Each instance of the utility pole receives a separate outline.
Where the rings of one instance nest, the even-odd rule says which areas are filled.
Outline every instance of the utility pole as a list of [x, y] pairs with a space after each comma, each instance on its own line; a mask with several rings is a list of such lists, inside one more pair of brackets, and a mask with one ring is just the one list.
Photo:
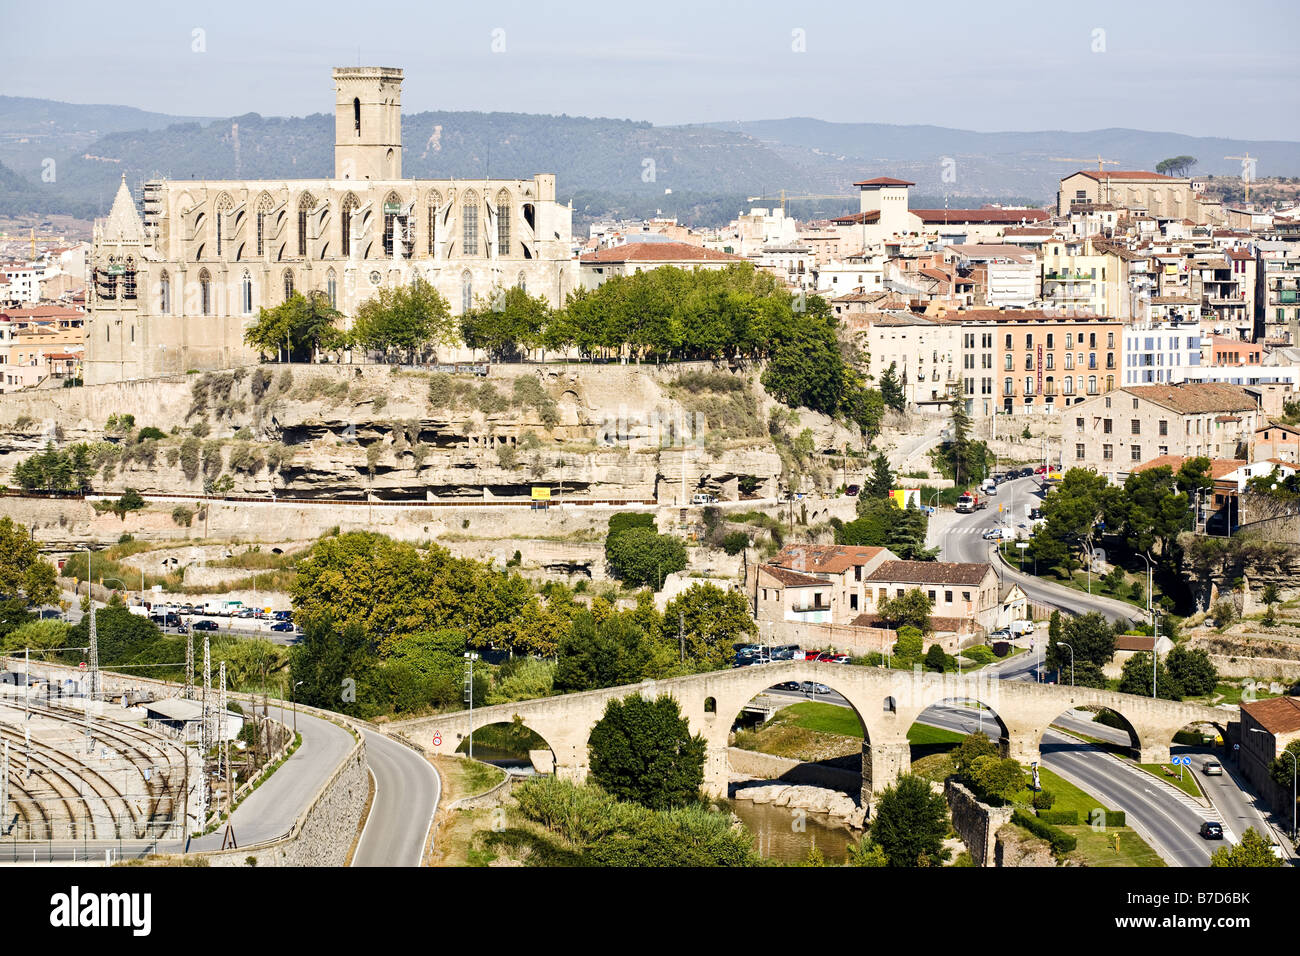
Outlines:
[[233, 802], [233, 775], [230, 764], [229, 753], [229, 735], [227, 731], [227, 703], [226, 662], [222, 659], [219, 669], [220, 693], [219, 691], [220, 723], [219, 728], [222, 766], [225, 775], [226, 785], [226, 798], [225, 807], [228, 825]]
[[89, 611], [89, 647], [88, 651], [89, 659], [88, 663], [90, 683], [89, 701], [98, 701], [101, 697], [96, 619], [90, 570], [91, 553], [88, 547], [87, 552], [87, 580]]
[[685, 659], [684, 646], [684, 610], [679, 610], [679, 637], [680, 659], [683, 664]]
[[194, 652], [193, 637], [192, 632], [186, 634], [186, 653], [185, 676], [185, 686], [183, 694], [184, 699], [193, 699], [194, 693], [193, 681], [194, 667]]
[[0, 826], [8, 817], [8, 808], [9, 796], [8, 792], [9, 766], [9, 743], [6, 739], [4, 743], [2, 763], [0, 767]]

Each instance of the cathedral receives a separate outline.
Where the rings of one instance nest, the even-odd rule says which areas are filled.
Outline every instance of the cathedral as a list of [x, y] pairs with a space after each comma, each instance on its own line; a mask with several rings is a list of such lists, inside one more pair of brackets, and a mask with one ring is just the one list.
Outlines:
[[141, 217], [124, 179], [107, 218], [95, 221], [84, 370], [85, 384], [230, 367], [256, 360], [256, 353], [244, 344], [244, 333], [263, 307], [277, 306], [293, 293], [320, 290], [347, 317], [379, 290], [425, 278], [445, 297], [456, 316], [501, 288], [519, 287], [558, 306], [577, 285], [578, 265], [572, 250], [572, 208], [557, 202], [554, 174], [540, 174], [526, 180], [403, 180], [401, 170], [401, 69], [379, 67], [335, 68], [335, 171], [333, 179], [260, 181], [158, 181], [145, 183]]

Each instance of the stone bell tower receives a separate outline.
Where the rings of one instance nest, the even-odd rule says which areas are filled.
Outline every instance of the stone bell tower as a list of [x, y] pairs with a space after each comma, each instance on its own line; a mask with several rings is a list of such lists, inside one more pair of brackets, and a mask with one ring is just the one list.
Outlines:
[[336, 67], [333, 72], [336, 90], [335, 179], [394, 181], [401, 179], [401, 88], [403, 73], [401, 69], [382, 67]]

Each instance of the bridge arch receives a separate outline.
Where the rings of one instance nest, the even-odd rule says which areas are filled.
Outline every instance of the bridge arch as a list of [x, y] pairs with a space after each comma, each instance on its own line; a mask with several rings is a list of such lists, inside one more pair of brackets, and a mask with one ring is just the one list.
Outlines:
[[[530, 765], [539, 773], [553, 773], [556, 765], [556, 753], [545, 736], [516, 714], [512, 720], [498, 720], [485, 724], [477, 724], [472, 728], [473, 752], [476, 759], [506, 767]], [[472, 736], [467, 727], [465, 732], [457, 732], [456, 753], [469, 755]]]

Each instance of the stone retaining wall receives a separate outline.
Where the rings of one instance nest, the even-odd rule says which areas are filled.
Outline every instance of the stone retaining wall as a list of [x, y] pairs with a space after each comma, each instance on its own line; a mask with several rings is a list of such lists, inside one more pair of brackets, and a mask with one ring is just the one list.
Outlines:
[[998, 865], [995, 852], [996, 836], [998, 829], [1012, 820], [1013, 808], [1007, 807], [995, 808], [980, 802], [968, 788], [950, 777], [945, 783], [944, 792], [950, 807], [953, 827], [970, 852], [974, 865], [989, 867]]
[[857, 797], [861, 790], [861, 775], [847, 770], [794, 760], [729, 746], [727, 750], [727, 762], [733, 774], [759, 780], [778, 780], [836, 790]]

